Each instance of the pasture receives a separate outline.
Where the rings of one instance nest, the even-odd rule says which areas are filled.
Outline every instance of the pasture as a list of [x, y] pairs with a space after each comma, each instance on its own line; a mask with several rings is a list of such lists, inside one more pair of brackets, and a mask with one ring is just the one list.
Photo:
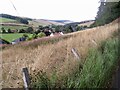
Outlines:
[[5, 18], [1, 17], [3, 18], [0, 17], [0, 21], [3, 23], [9, 23], [7, 22], [12, 23], [12, 22], [16, 23], [18, 21], [11, 19]]
[[[26, 33], [10, 33], [12, 34], [8, 33], [10, 34], [0, 34], [0, 38], [4, 39], [9, 42], [11, 43], [12, 41], [23, 36], [23, 34], [24, 34]], [[27, 34], [30, 38], [32, 35], [33, 34], [31, 34]]]
[[0, 31], [2, 27], [7, 31], [9, 29], [14, 30], [27, 29], [29, 27], [25, 26], [0, 26]]

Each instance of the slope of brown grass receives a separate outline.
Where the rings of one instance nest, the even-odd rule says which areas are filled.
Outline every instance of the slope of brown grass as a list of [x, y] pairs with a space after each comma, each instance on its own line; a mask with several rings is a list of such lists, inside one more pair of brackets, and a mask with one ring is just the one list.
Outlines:
[[[2, 65], [3, 73], [2, 71], [3, 79], [3, 87], [22, 87], [23, 85], [22, 77], [22, 73], [21, 71], [23, 67], [28, 67], [30, 74], [34, 73], [32, 72], [37, 72], [41, 70], [45, 71], [49, 77], [53, 72], [56, 72], [58, 76], [70, 74], [74, 69], [75, 68], [77, 68], [77, 65], [79, 61], [78, 62], [72, 53], [71, 54], [71, 49], [74, 48], [77, 50], [80, 55], [81, 59], [80, 63], [81, 61], [81, 63], [85, 62], [83, 61], [87, 53], [88, 49], [94, 47], [99, 46], [99, 44], [102, 40], [103, 41], [112, 36], [113, 33], [118, 30], [118, 25], [117, 20], [112, 23], [104, 26], [98, 27], [91, 29], [86, 30], [72, 33], [67, 35], [71, 37], [64, 39], [62, 39], [55, 43], [43, 44], [39, 41], [39, 45], [37, 42], [37, 46], [34, 48], [26, 48], [26, 49], [19, 46], [20, 47], [11, 47], [2, 51]], [[29, 43], [28, 45], [30, 45]]]
[[77, 26], [85, 26], [89, 27], [90, 25], [94, 23], [94, 21], [89, 21], [91, 22], [82, 23], [84, 24], [80, 24]]

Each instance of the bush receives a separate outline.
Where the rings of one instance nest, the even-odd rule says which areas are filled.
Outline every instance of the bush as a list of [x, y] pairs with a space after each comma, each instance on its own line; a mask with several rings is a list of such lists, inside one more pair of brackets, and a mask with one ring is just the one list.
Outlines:
[[25, 33], [27, 32], [23, 29], [21, 29], [20, 28], [19, 33]]
[[32, 27], [28, 27], [26, 30], [26, 33], [33, 33], [34, 32]]
[[41, 37], [39, 38], [44, 37], [46, 36], [44, 32], [39, 32], [41, 33], [38, 33], [37, 37]]
[[23, 34], [23, 38], [24, 37], [28, 38], [29, 36], [27, 34]]
[[37, 35], [35, 33], [32, 35], [32, 39], [36, 39], [37, 37]]
[[9, 27], [8, 32], [8, 33], [12, 33], [11, 29]]
[[1, 33], [6, 33], [6, 29], [5, 31], [4, 27], [1, 28]]

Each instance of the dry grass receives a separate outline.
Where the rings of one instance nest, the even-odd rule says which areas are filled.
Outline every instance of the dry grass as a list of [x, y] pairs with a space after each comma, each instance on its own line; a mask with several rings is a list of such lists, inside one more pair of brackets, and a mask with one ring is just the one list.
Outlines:
[[77, 26], [88, 26], [89, 27], [92, 23], [93, 25], [94, 21], [89, 21], [91, 22], [82, 23], [84, 24], [80, 24]]
[[[3, 74], [2, 72], [3, 78], [3, 87], [22, 87], [23, 85], [21, 69], [24, 67], [28, 67], [30, 74], [34, 73], [32, 72], [37, 72], [41, 70], [42, 70], [48, 73], [46, 74], [49, 76], [54, 72], [56, 72], [58, 76], [69, 74], [71, 73], [71, 70], [73, 70], [76, 68], [79, 61], [77, 61], [73, 54], [71, 53], [71, 49], [74, 48], [77, 50], [81, 57], [81, 60], [85, 60], [84, 59], [87, 53], [88, 49], [94, 47], [99, 46], [99, 43], [112, 36], [113, 33], [118, 30], [118, 25], [117, 21], [114, 21], [113, 23], [100, 27], [95, 27], [97, 28], [90, 29], [83, 31], [76, 32], [69, 34], [68, 33], [69, 38], [64, 39], [52, 44], [52, 43], [44, 45], [41, 44], [37, 46], [34, 49], [28, 48], [25, 49], [21, 47], [14, 48], [16, 47], [11, 47], [2, 51], [2, 57], [3, 65], [2, 63], [3, 70]], [[82, 63], [85, 61], [80, 61]], [[95, 42], [92, 41], [94, 40]], [[40, 41], [39, 43], [41, 43]]]

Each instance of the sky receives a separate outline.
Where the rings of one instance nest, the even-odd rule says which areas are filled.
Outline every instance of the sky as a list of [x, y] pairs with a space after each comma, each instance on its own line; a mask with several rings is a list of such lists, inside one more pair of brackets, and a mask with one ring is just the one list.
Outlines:
[[[9, 14], [17, 16], [28, 17], [35, 19], [42, 19], [59, 20], [65, 20], [78, 21], [91, 20], [95, 19], [95, 17], [97, 13], [99, 5], [100, 5], [99, 0], [0, 0], [0, 13]], [[13, 7], [12, 3], [14, 4], [15, 8]], [[16, 11], [15, 9], [16, 7]]]

